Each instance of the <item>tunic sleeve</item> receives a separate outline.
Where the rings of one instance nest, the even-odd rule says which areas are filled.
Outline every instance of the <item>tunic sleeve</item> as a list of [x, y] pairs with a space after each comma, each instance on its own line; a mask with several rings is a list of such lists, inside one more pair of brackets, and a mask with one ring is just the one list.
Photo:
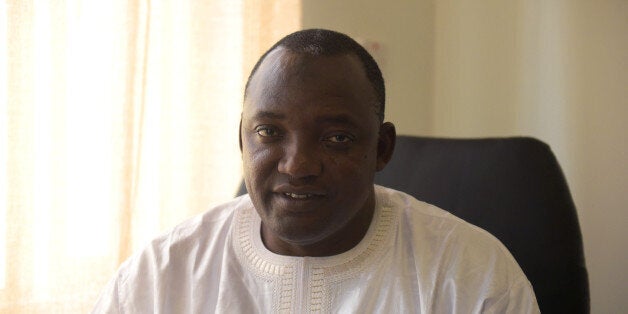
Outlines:
[[499, 300], [483, 310], [482, 313], [510, 313], [533, 314], [540, 313], [540, 309], [538, 307], [537, 301], [530, 283], [526, 278], [521, 277], [516, 281], [514, 282], [508, 291], [505, 292]]
[[102, 314], [106, 313], [108, 314], [121, 313], [119, 303], [119, 293], [118, 284], [119, 274], [109, 281], [103, 290], [96, 304], [91, 313], [94, 314]]

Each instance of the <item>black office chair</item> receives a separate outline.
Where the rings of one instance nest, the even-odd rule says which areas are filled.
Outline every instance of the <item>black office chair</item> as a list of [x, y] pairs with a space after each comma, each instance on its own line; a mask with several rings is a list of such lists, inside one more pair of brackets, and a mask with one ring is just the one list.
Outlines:
[[503, 242], [513, 255], [532, 284], [542, 313], [590, 313], [589, 297], [588, 277], [584, 259], [582, 239], [576, 211], [565, 179], [556, 159], [548, 146], [540, 141], [530, 138], [452, 139], [398, 136], [393, 158], [384, 170], [376, 175], [375, 183], [409, 193], [418, 199], [434, 204], [475, 225], [487, 230]]
[[[583, 252], [582, 238], [575, 208], [562, 171], [550, 149], [546, 144], [531, 138], [455, 139], [398, 136], [393, 158], [384, 170], [376, 174], [375, 183], [403, 191], [419, 199], [438, 206], [488, 231], [501, 240], [511, 252], [532, 284], [542, 313], [590, 313], [588, 278]], [[237, 195], [247, 193], [243, 183]]]

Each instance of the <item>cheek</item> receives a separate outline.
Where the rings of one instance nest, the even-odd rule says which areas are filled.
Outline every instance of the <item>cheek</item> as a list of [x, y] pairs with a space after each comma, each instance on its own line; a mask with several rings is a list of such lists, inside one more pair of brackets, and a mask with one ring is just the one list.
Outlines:
[[270, 186], [268, 182], [270, 180], [272, 172], [272, 162], [269, 161], [271, 154], [268, 150], [263, 150], [255, 147], [247, 146], [245, 143], [243, 150], [243, 174], [247, 190], [256, 208], [265, 208], [264, 203], [265, 205], [266, 192]]
[[329, 173], [333, 176], [340, 182], [350, 181], [356, 184], [369, 184], [373, 183], [367, 181], [372, 180], [373, 175], [372, 175], [375, 163], [375, 155], [371, 152], [359, 152], [361, 153], [351, 155], [330, 157], [328, 162], [329, 168]]
[[[250, 140], [244, 142], [242, 157], [243, 158], [244, 174], [248, 181], [258, 181], [263, 178], [267, 178], [269, 173], [276, 167], [276, 160], [275, 156], [277, 155], [273, 150], [268, 147], [252, 144]], [[254, 182], [249, 182], [250, 184]]]
[[277, 158], [277, 154], [275, 150], [268, 148], [259, 148], [259, 149], [252, 151], [250, 156], [250, 162], [255, 168], [252, 170], [261, 171], [269, 171], [270, 169], [275, 167]]
[[353, 152], [349, 154], [332, 156], [330, 158], [330, 165], [335, 168], [342, 169], [346, 169], [350, 171], [369, 172], [375, 169], [377, 157], [377, 149], [368, 149], [364, 148], [359, 151]]

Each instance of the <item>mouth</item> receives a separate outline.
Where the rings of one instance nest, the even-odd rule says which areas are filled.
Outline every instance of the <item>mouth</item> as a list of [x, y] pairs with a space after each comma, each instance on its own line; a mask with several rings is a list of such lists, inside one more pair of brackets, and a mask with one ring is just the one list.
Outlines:
[[281, 193], [285, 196], [292, 199], [299, 200], [305, 200], [317, 197], [320, 197], [321, 195], [305, 193], [306, 194], [296, 193]]
[[326, 192], [317, 188], [297, 188], [292, 187], [273, 191], [274, 199], [273, 207], [285, 217], [308, 216], [316, 214], [325, 203], [325, 201], [328, 196]]
[[278, 195], [287, 200], [296, 201], [305, 201], [323, 198], [327, 195], [322, 189], [312, 187], [310, 188], [305, 188], [285, 187], [281, 187], [274, 190], [274, 194]]
[[296, 205], [298, 203], [306, 204], [304, 203], [313, 201], [320, 200], [327, 197], [327, 192], [322, 188], [314, 186], [295, 186], [284, 184], [286, 185], [280, 185], [273, 189], [274, 194], [282, 199], [286, 201], [293, 202], [298, 202], [292, 204]]

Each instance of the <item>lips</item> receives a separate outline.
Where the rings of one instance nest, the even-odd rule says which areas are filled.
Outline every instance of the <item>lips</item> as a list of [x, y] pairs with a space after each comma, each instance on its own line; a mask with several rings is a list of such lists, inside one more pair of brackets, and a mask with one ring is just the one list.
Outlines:
[[315, 187], [303, 187], [285, 186], [281, 186], [273, 190], [274, 192], [289, 200], [309, 200], [319, 198], [326, 196], [326, 194], [322, 189]]
[[305, 199], [310, 198], [314, 196], [313, 194], [304, 194], [288, 193], [284, 193], [285, 196], [296, 199]]
[[306, 194], [300, 193], [283, 193], [286, 197], [298, 200], [305, 200], [313, 198], [323, 196], [319, 194], [304, 193]]

